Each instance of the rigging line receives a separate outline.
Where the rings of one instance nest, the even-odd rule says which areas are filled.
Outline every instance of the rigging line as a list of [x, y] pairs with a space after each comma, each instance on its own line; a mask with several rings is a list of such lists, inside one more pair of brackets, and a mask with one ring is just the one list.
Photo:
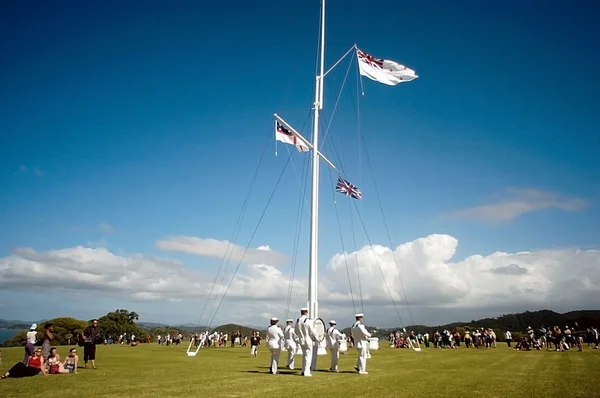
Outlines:
[[360, 145], [361, 141], [361, 131], [360, 108], [360, 97], [358, 89], [359, 81], [362, 85], [362, 83], [359, 66], [357, 68], [357, 82], [356, 105], [357, 125], [358, 151], [357, 149], [358, 155], [358, 171], [359, 175], [358, 177], [360, 186], [362, 186], [361, 157], [361, 149]]
[[[298, 213], [296, 223], [296, 228], [294, 240], [294, 246], [292, 254], [292, 263], [290, 269], [290, 275], [286, 305], [286, 320], [289, 314], [289, 309], [291, 305], [291, 301], [293, 292], [293, 285], [297, 260], [302, 217], [306, 198], [305, 192], [308, 179], [308, 173], [307, 171], [309, 163], [308, 157], [304, 157], [303, 170], [302, 177], [303, 175], [303, 183], [300, 183], [300, 187], [301, 195], [299, 195]], [[310, 118], [311, 111], [309, 112], [301, 130], [303, 131]]]
[[398, 316], [400, 322], [403, 327], [405, 326], [402, 320], [402, 318], [398, 309], [395, 301], [391, 293], [391, 291], [387, 282], [376, 253], [372, 244], [369, 236], [366, 230], [366, 228], [357, 206], [356, 203], [354, 203], [357, 213], [359, 219], [365, 233], [368, 242], [371, 247], [371, 251], [376, 262], [381, 275], [385, 286], [391, 301]]
[[[380, 195], [374, 176], [373, 170], [364, 139], [364, 135], [360, 134], [360, 102], [358, 98], [356, 107], [352, 101], [351, 103], [356, 114], [357, 118], [359, 133], [359, 149], [361, 142], [364, 149], [364, 153], [374, 186], [379, 207], [383, 220], [389, 244], [393, 254], [398, 276], [405, 301], [410, 320], [414, 325], [414, 320], [409, 305], [403, 280], [401, 276], [401, 272], [391, 238], [391, 237], [383, 209]], [[362, 79], [360, 75], [360, 71], [358, 71], [358, 75], [362, 88]], [[359, 97], [357, 92], [357, 98]], [[364, 91], [362, 93], [364, 96]]]
[[353, 55], [349, 64], [341, 87], [339, 92], [333, 109], [325, 133], [321, 145], [321, 149], [328, 135], [332, 121], [340, 101], [342, 93], [346, 83], [350, 69], [352, 65], [352, 61], [354, 57], [354, 55]]
[[[349, 269], [347, 258], [347, 254], [344, 243], [341, 225], [338, 208], [337, 206], [337, 202], [335, 198], [335, 190], [332, 190], [332, 194], [336, 216], [339, 233], [342, 247], [344, 260], [348, 281], [349, 286], [349, 290], [351, 297], [354, 313], [357, 313], [356, 308]], [[333, 182], [331, 176], [331, 170], [329, 170], [328, 174], [330, 182], [333, 187]], [[362, 303], [362, 296], [361, 301]]]
[[323, 74], [323, 78], [324, 77], [330, 73], [353, 49], [356, 49], [356, 44], [354, 44], [338, 61]]
[[[293, 159], [291, 162], [294, 173], [299, 184], [299, 186], [303, 194], [305, 193], [305, 188], [303, 188], [303, 183], [302, 183], [298, 174]], [[313, 110], [309, 110], [308, 114], [301, 129], [300, 130], [301, 133], [303, 133], [310, 118]], [[290, 150], [291, 145], [285, 145], [287, 152], [288, 150], [288, 155], [291, 155], [291, 148]], [[304, 157], [305, 160], [308, 157]]]
[[237, 265], [233, 275], [226, 288], [214, 314], [208, 326], [212, 326], [213, 321], [221, 306], [240, 267], [252, 241], [262, 221], [278, 187], [286, 170], [291, 158], [291, 153], [284, 166], [282, 171], [279, 176], [272, 192], [263, 210], [256, 226], [247, 244]]
[[371, 178], [373, 183], [378, 201], [379, 208], [381, 213], [388, 240], [393, 256], [397, 271], [398, 276], [404, 297], [407, 309], [411, 323], [414, 324], [414, 319], [411, 312], [402, 276], [401, 275], [400, 266], [398, 262], [392, 241], [391, 236], [384, 212], [382, 203], [377, 185], [375, 180], [373, 171], [370, 159], [363, 136], [361, 135], [361, 140], [363, 145], [365, 156], [369, 170], [371, 174]]
[[[326, 145], [331, 145], [333, 154], [336, 156], [338, 164], [337, 166], [340, 171], [340, 175], [345, 179], [344, 175], [346, 174], [342, 165], [341, 159], [338, 152], [335, 147], [335, 144], [333, 140], [328, 140], [330, 141], [327, 141]], [[325, 123], [327, 119], [325, 116], [321, 116], [321, 118], [320, 122], [322, 126], [320, 127], [326, 127]]]
[[350, 228], [352, 233], [352, 237], [354, 246], [356, 268], [357, 274], [359, 293], [361, 308], [361, 312], [365, 313], [364, 312], [364, 307], [361, 282], [360, 271], [358, 260], [358, 249], [356, 244], [356, 240], [354, 228], [353, 213], [350, 200], [348, 201], [350, 217]]
[[[269, 133], [266, 137], [262, 153], [260, 157], [248, 191], [239, 214], [237, 220], [225, 253], [222, 259], [208, 296], [207, 297], [200, 317], [197, 326], [200, 326], [200, 322], [202, 321], [207, 305], [211, 298], [220, 272], [230, 247], [233, 249], [233, 241], [235, 240], [241, 226], [252, 192], [255, 185], [258, 174], [266, 153], [269, 141], [269, 137], [271, 133]], [[236, 228], [238, 232], [236, 234]]]
[[[302, 222], [302, 217], [304, 209], [305, 198], [303, 194], [299, 198], [298, 211], [296, 223], [296, 229], [294, 241], [294, 245], [292, 257], [292, 264], [290, 269], [290, 273], [288, 291], [286, 303], [286, 319], [288, 318], [290, 309], [293, 292], [293, 284], [295, 275], [295, 271], [297, 263], [298, 250], [299, 244], [299, 239]], [[308, 179], [308, 166], [310, 163], [306, 157], [305, 160], [303, 169], [304, 183], [302, 188], [301, 186], [302, 191], [305, 192]]]
[[[227, 259], [218, 284], [223, 284], [225, 279], [226, 273], [231, 263], [231, 258], [234, 252], [233, 248], [238, 236], [241, 229], [241, 224], [233, 239], [233, 243], [231, 246], [231, 251], [229, 251], [229, 245], [226, 253]], [[212, 304], [210, 307], [209, 313], [209, 319], [216, 305], [217, 298], [216, 296], [211, 300]], [[310, 110], [309, 112], [300, 131], [304, 130], [310, 118]], [[302, 188], [298, 174], [292, 160], [292, 167], [301, 188]], [[288, 156], [292, 156], [288, 145], [284, 145], [288, 152]], [[228, 250], [230, 255], [227, 256]]]

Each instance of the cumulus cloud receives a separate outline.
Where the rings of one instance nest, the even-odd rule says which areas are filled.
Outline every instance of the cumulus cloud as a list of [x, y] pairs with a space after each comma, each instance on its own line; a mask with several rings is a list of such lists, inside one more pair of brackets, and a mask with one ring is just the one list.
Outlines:
[[[215, 296], [222, 296], [229, 287], [227, 297], [260, 299], [284, 296], [287, 292], [289, 281], [281, 272], [271, 265], [248, 265], [232, 280], [232, 273], [225, 275], [213, 286], [214, 276], [187, 268], [180, 262], [168, 259], [141, 255], [121, 256], [113, 254], [105, 248], [94, 249], [78, 246], [73, 248], [43, 252], [37, 252], [30, 248], [16, 248], [10, 256], [0, 258], [0, 288], [16, 290], [39, 289], [65, 291], [85, 291], [126, 292], [133, 301], [179, 300], [183, 298], [194, 298], [207, 297], [212, 288]], [[300, 289], [304, 289], [300, 283], [296, 282]]]
[[505, 197], [496, 203], [481, 205], [466, 209], [453, 212], [448, 215], [454, 217], [472, 219], [480, 221], [495, 222], [509, 221], [530, 212], [553, 208], [557, 208], [566, 211], [576, 211], [581, 210], [587, 207], [588, 201], [581, 198], [567, 197], [549, 192], [532, 189], [508, 189]]
[[[452, 311], [455, 321], [482, 309], [509, 312], [540, 308], [588, 308], [596, 305], [600, 292], [600, 250], [555, 249], [513, 253], [498, 252], [488, 255], [473, 255], [461, 260], [453, 260], [458, 244], [454, 236], [435, 234], [402, 244], [393, 249], [384, 246], [364, 247], [355, 252], [336, 254], [321, 269], [319, 280], [319, 297], [322, 316], [338, 318], [341, 314], [352, 314], [352, 300], [360, 302], [358, 291], [362, 291], [362, 300], [379, 319], [370, 318], [375, 322], [384, 322], [383, 318], [395, 318], [391, 297], [402, 309], [407, 299], [419, 323], [435, 323], [434, 319], [423, 319], [422, 315]], [[139, 302], [187, 301], [206, 298], [213, 285], [215, 275], [188, 268], [183, 263], [169, 259], [139, 255], [119, 256], [103, 248], [93, 249], [78, 246], [68, 249], [38, 252], [30, 248], [18, 248], [10, 255], [0, 259], [0, 289], [4, 291], [34, 289], [76, 291], [125, 292], [131, 300]], [[222, 279], [218, 278], [214, 293], [219, 301], [227, 289], [226, 301], [240, 303], [222, 309], [219, 318], [228, 321], [256, 322], [254, 315], [263, 312], [281, 317], [286, 306], [289, 284], [288, 272], [267, 264], [248, 264], [243, 266], [230, 285], [231, 273]], [[306, 276], [299, 273], [293, 285], [294, 298], [292, 309], [295, 314], [296, 305], [306, 301]]]
[[258, 264], [279, 265], [284, 264], [288, 261], [288, 257], [284, 254], [273, 251], [269, 246], [260, 246], [256, 249], [252, 248], [245, 249], [244, 247], [234, 244], [228, 241], [222, 241], [214, 239], [206, 239], [189, 236], [173, 236], [155, 243], [156, 247], [162, 250], [174, 252], [179, 252], [221, 259], [226, 258], [236, 263], [241, 260], [246, 264]]

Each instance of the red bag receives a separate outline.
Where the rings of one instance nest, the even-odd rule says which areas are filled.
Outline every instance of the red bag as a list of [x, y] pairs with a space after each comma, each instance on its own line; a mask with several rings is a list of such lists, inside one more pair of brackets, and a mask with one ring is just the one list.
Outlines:
[[51, 374], [55, 374], [59, 373], [59, 365], [57, 364], [54, 364], [50, 365], [49, 373]]

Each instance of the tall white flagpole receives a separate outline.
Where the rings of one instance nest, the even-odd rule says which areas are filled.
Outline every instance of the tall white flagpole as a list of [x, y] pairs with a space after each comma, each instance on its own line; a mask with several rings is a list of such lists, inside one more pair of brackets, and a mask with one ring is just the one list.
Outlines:
[[320, 72], [316, 79], [313, 127], [312, 176], [311, 212], [310, 233], [309, 283], [308, 290], [308, 300], [309, 316], [314, 319], [318, 318], [318, 298], [317, 294], [318, 284], [318, 212], [319, 190], [319, 153], [318, 155], [319, 112], [323, 107], [323, 88], [325, 45], [325, 0], [321, 1], [321, 19], [320, 62]]

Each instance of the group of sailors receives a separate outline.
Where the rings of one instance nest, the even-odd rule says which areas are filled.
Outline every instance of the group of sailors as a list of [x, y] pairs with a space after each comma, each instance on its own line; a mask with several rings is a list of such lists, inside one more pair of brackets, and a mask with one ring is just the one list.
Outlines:
[[[337, 329], [337, 324], [335, 320], [331, 320], [324, 336], [320, 336], [315, 328], [315, 321], [309, 318], [308, 308], [301, 308], [299, 317], [294, 324], [293, 319], [287, 319], [283, 332], [278, 324], [279, 319], [275, 317], [271, 318], [269, 327], [267, 331], [267, 345], [271, 353], [271, 360], [270, 373], [277, 374], [280, 354], [284, 350], [288, 351], [286, 368], [294, 371], [295, 363], [295, 354], [299, 345], [302, 352], [302, 361], [301, 374], [306, 377], [312, 376], [311, 372], [316, 369], [316, 365], [319, 345], [325, 337], [326, 345], [331, 354], [330, 371], [335, 372], [339, 371], [338, 367], [340, 350], [340, 342], [345, 341], [346, 336]], [[369, 374], [366, 370], [370, 334], [364, 325], [364, 314], [357, 313], [351, 331], [354, 344], [358, 351], [358, 356], [355, 369], [360, 374]]]

